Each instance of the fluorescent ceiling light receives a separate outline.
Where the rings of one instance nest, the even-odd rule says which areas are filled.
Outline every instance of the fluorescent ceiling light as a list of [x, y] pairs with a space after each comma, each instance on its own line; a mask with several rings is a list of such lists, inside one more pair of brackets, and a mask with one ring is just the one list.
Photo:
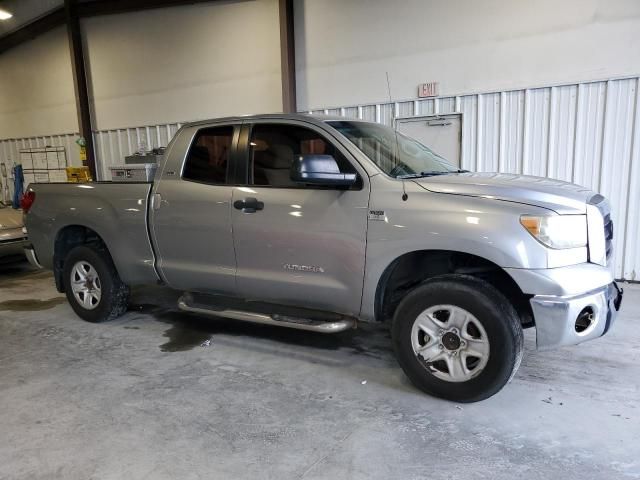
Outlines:
[[4, 10], [0, 9], [0, 20], [6, 20], [12, 18], [13, 15], [10, 13]]

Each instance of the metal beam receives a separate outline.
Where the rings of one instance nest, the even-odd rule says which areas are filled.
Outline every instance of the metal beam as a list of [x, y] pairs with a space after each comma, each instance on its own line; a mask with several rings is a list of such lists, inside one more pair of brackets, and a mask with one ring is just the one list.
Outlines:
[[112, 14], [124, 13], [151, 9], [171, 7], [200, 3], [211, 2], [216, 0], [95, 0], [91, 1], [78, 3], [78, 13], [80, 17], [87, 17]]
[[81, 137], [84, 137], [86, 144], [86, 164], [89, 168], [93, 179], [97, 179], [96, 174], [95, 157], [93, 145], [93, 131], [90, 110], [90, 106], [88, 86], [80, 25], [77, 9], [78, 5], [76, 0], [65, 0], [64, 6], [67, 28], [76, 102], [78, 122]]
[[17, 46], [51, 30], [56, 27], [63, 25], [65, 22], [65, 11], [64, 7], [60, 7], [27, 24], [16, 30], [0, 37], [0, 54], [11, 48]]
[[[77, 2], [76, 14], [80, 17], [84, 17], [131, 12], [156, 8], [161, 8], [217, 1], [221, 0], [96, 0], [88, 2]], [[58, 26], [64, 25], [66, 20], [65, 7], [59, 7], [10, 33], [0, 36], [0, 54], [7, 50], [32, 39]]]
[[295, 58], [294, 19], [293, 0], [279, 0], [280, 47], [281, 51], [281, 72], [283, 112], [288, 113], [296, 112], [297, 108], [296, 101], [296, 81]]

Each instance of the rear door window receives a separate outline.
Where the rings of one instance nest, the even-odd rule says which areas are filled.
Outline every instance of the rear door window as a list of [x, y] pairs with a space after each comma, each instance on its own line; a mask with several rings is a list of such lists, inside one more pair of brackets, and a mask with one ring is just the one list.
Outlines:
[[194, 139], [188, 152], [182, 175], [182, 179], [217, 185], [227, 184], [229, 177], [229, 169], [234, 126], [224, 126], [222, 127], [212, 127], [199, 130]]

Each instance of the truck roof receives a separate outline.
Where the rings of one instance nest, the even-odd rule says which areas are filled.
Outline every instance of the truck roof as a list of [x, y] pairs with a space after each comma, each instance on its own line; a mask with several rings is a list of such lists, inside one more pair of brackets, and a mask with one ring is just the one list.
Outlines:
[[[275, 113], [270, 114], [259, 114], [232, 116], [197, 121], [185, 123], [184, 126], [193, 126], [204, 125], [212, 123], [234, 122], [250, 120], [274, 119], [295, 120], [301, 120], [313, 123], [323, 123], [327, 121], [338, 121], [347, 119], [344, 117], [333, 115], [299, 113]], [[356, 119], [348, 119], [350, 120], [358, 120]]]

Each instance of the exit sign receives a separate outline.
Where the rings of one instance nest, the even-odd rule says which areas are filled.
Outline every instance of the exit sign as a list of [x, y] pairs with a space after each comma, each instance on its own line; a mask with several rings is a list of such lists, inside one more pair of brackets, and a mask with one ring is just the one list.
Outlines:
[[438, 82], [431, 82], [429, 83], [423, 83], [418, 86], [418, 97], [422, 98], [427, 97], [434, 97], [438, 96]]

